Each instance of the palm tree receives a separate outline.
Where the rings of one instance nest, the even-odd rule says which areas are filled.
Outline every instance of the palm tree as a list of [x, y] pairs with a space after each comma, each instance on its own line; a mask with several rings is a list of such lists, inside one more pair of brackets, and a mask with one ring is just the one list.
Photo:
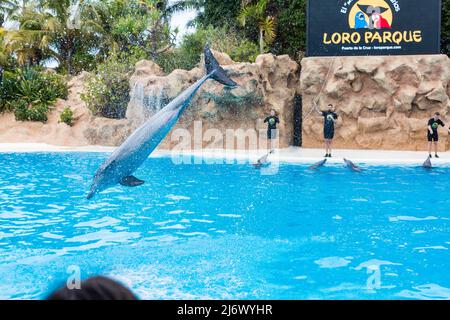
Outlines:
[[86, 47], [87, 39], [91, 37], [95, 34], [103, 33], [102, 27], [96, 21], [96, 14], [88, 11], [94, 8], [89, 5], [84, 5], [85, 1], [81, 0], [61, 0], [57, 1], [51, 0], [42, 0], [41, 3], [43, 10], [47, 15], [46, 23], [51, 29], [51, 37], [50, 46], [55, 48], [52, 53], [53, 57], [63, 66], [70, 75], [74, 74], [74, 57], [77, 51], [83, 50], [87, 51], [91, 48]]
[[[5, 45], [4, 44], [4, 37], [6, 33], [6, 31], [4, 28], [0, 27], [0, 68], [1, 70], [3, 65], [4, 66], [6, 65], [8, 60], [8, 56]], [[0, 79], [1, 81], [1, 77]]]
[[8, 31], [7, 44], [10, 51], [16, 53], [20, 64], [27, 64], [36, 65], [44, 60], [52, 58], [58, 62], [60, 67], [65, 69], [69, 75], [75, 74], [74, 63], [74, 58], [77, 53], [88, 54], [92, 47], [89, 46], [95, 42], [93, 38], [98, 38], [105, 33], [98, 21], [98, 15], [91, 4], [87, 1], [79, 0], [42, 0], [37, 2], [34, 1], [30, 3], [19, 13], [13, 16], [13, 19], [19, 23], [19, 29]]
[[244, 28], [248, 20], [253, 20], [257, 22], [259, 29], [259, 38], [260, 54], [264, 53], [265, 49], [265, 45], [270, 44], [275, 40], [276, 35], [276, 31], [275, 19], [271, 15], [266, 16], [266, 11], [270, 0], [257, 0], [257, 2], [253, 4], [250, 0], [243, 0], [241, 10], [238, 16], [238, 20]]
[[37, 11], [37, 10], [34, 4], [26, 7], [19, 13], [15, 14], [11, 18], [19, 24], [19, 29], [15, 30], [9, 30], [5, 38], [5, 42], [6, 50], [15, 54], [20, 65], [37, 65], [51, 55], [51, 51], [48, 47], [50, 40], [50, 34], [52, 30], [52, 26], [47, 23], [47, 15]]
[[6, 18], [18, 9], [18, 5], [17, 0], [0, 0], [0, 28], [3, 27], [4, 21], [5, 23]]

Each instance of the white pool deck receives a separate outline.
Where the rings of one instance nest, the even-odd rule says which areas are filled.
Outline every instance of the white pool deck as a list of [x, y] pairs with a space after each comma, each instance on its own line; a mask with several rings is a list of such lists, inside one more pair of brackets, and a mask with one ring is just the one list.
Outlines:
[[[333, 153], [333, 158], [328, 159], [328, 163], [342, 163], [343, 158], [349, 159], [356, 163], [363, 163], [376, 165], [389, 164], [421, 165], [427, 157], [427, 152], [421, 151], [399, 151], [377, 150], [364, 150], [336, 149]], [[94, 146], [74, 147], [56, 146], [47, 144], [33, 143], [0, 143], [0, 153], [31, 152], [105, 152], [109, 153], [115, 150], [115, 147]], [[324, 154], [323, 149], [315, 149], [292, 147], [277, 150], [269, 159], [272, 161], [276, 160], [288, 163], [313, 163], [322, 159]], [[249, 151], [237, 150], [206, 149], [202, 150], [183, 151], [182, 155], [209, 158], [233, 159], [253, 162], [259, 157], [265, 154], [265, 150], [253, 150]], [[439, 160], [433, 157], [432, 161], [433, 165], [450, 165], [450, 152], [441, 152]], [[152, 153], [151, 157], [169, 156], [178, 156], [182, 153], [168, 150], [157, 150]]]

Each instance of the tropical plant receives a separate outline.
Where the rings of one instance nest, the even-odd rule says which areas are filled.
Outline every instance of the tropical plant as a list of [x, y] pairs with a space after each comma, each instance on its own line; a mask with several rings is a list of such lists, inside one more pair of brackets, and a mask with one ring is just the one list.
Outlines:
[[259, 52], [258, 46], [254, 43], [245, 38], [241, 37], [238, 32], [230, 32], [226, 27], [216, 28], [210, 26], [206, 28], [198, 28], [194, 33], [185, 35], [182, 40], [180, 46], [165, 53], [159, 57], [156, 61], [163, 69], [167, 74], [176, 69], [181, 69], [190, 70], [198, 64], [206, 42], [215, 50], [226, 53], [235, 61], [244, 62], [254, 62]]
[[55, 60], [58, 64], [60, 69], [70, 74], [74, 74], [84, 68], [89, 68], [88, 64], [75, 60], [81, 58], [86, 59], [88, 63], [92, 63], [94, 54], [96, 45], [103, 42], [98, 39], [106, 33], [96, 21], [97, 15], [92, 5], [87, 4], [82, 0], [62, 0], [56, 1], [46, 0], [28, 2], [21, 11], [11, 16], [11, 19], [17, 22], [19, 26], [17, 30], [10, 30], [6, 39], [8, 50], [17, 55], [19, 64], [32, 66], [41, 65], [48, 60]]
[[136, 62], [142, 58], [142, 52], [138, 52], [131, 55], [125, 53], [113, 56], [103, 63], [99, 64], [95, 73], [88, 76], [85, 86], [86, 90], [85, 93], [81, 94], [81, 98], [94, 115], [99, 116], [116, 119], [120, 119], [125, 117], [127, 106], [130, 98], [129, 85], [129, 81], [131, 76], [134, 71], [134, 66]]
[[50, 53], [47, 49], [50, 42], [49, 34], [51, 31], [51, 25], [48, 24], [46, 20], [46, 15], [36, 11], [34, 4], [31, 4], [15, 15], [11, 18], [19, 24], [19, 29], [15, 30], [9, 30], [5, 38], [5, 42], [7, 50], [16, 55], [18, 63], [21, 65], [35, 66], [40, 64], [44, 60], [50, 58]]
[[18, 1], [16, 0], [0, 0], [0, 28], [4, 26], [3, 25], [6, 20], [6, 18], [18, 9]]
[[[78, 70], [74, 70], [75, 61], [75, 57], [83, 56], [83, 53], [88, 52], [94, 48], [94, 44], [98, 39], [98, 37], [104, 35], [105, 31], [97, 20], [97, 14], [94, 9], [89, 3], [85, 4], [83, 0], [61, 0], [57, 1], [51, 0], [41, 0], [41, 5], [43, 9], [43, 13], [46, 17], [46, 23], [49, 27], [50, 33], [48, 33], [49, 40], [44, 43], [47, 49], [50, 49], [52, 57], [58, 61], [60, 67], [64, 69], [69, 74], [75, 74]], [[83, 67], [83, 64], [77, 63]]]
[[60, 116], [60, 122], [66, 123], [67, 125], [72, 126], [73, 124], [73, 111], [69, 108], [71, 107], [65, 107], [61, 113]]
[[0, 112], [5, 110], [14, 111], [18, 120], [46, 121], [46, 115], [50, 106], [54, 104], [58, 98], [67, 99], [68, 89], [64, 78], [57, 74], [33, 68], [20, 68], [12, 71], [8, 71], [4, 72], [2, 80], [0, 84]]
[[261, 54], [265, 52], [266, 46], [271, 44], [275, 40], [276, 34], [276, 28], [275, 19], [272, 15], [267, 15], [267, 11], [270, 0], [257, 0], [255, 4], [250, 0], [243, 0], [241, 10], [238, 16], [238, 20], [244, 28], [249, 20], [253, 20], [257, 22], [259, 31], [259, 45]]
[[241, 0], [229, 0], [225, 1], [209, 0], [179, 0], [177, 5], [184, 10], [187, 9], [193, 9], [197, 11], [197, 16], [188, 24], [198, 27], [204, 27], [212, 26], [216, 28], [220, 28], [226, 26], [231, 29], [238, 29], [240, 26], [239, 22], [236, 18], [241, 10]]
[[264, 98], [260, 93], [254, 92], [246, 92], [242, 95], [236, 95], [228, 88], [223, 88], [222, 91], [218, 95], [214, 93], [208, 92], [203, 92], [201, 96], [204, 99], [213, 101], [217, 107], [225, 110], [232, 111], [240, 111], [245, 108], [262, 107], [264, 103]]
[[93, 7], [97, 13], [98, 22], [107, 33], [109, 41], [107, 42], [113, 44], [113, 50], [107, 46], [99, 46], [99, 52], [101, 56], [106, 57], [110, 54], [114, 54], [118, 52], [127, 52], [139, 48], [146, 53], [147, 58], [156, 59], [158, 55], [167, 51], [173, 47], [176, 33], [171, 30], [169, 25], [170, 15], [180, 9], [180, 7], [170, 7], [167, 0], [104, 0], [93, 3]]
[[48, 119], [47, 112], [48, 114], [49, 109], [48, 105], [40, 103], [35, 104], [29, 103], [22, 99], [18, 99], [20, 100], [14, 101], [14, 111], [15, 117], [17, 121], [36, 121], [45, 123]]
[[[3, 70], [3, 67], [7, 65], [9, 58], [9, 56], [6, 50], [5, 44], [4, 41], [4, 37], [6, 33], [5, 29], [1, 27], [0, 28], [0, 69]], [[0, 72], [0, 82], [1, 80], [1, 70]]]
[[276, 33], [277, 35], [274, 41], [270, 46], [270, 51], [275, 54], [287, 54], [299, 62], [304, 55], [306, 50], [306, 29], [307, 19], [306, 0], [271, 0], [271, 6], [270, 10], [271, 14], [276, 16], [277, 23], [276, 26]]

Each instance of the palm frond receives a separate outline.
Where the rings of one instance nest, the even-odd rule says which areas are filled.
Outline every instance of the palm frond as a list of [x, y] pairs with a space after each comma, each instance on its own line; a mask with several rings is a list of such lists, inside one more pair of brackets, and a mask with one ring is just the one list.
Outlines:
[[276, 25], [275, 20], [273, 17], [269, 16], [264, 19], [266, 20], [261, 21], [259, 25], [260, 29], [263, 31], [264, 35], [264, 40], [266, 44], [270, 44], [275, 40], [276, 34]]

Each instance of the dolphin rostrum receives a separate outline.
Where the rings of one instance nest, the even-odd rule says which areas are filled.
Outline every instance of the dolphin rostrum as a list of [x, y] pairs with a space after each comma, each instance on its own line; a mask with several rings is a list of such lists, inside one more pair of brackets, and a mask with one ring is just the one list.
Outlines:
[[356, 165], [351, 161], [344, 158], [344, 162], [348, 168], [349, 168], [354, 171], [358, 172], [362, 172], [362, 169]]
[[320, 167], [321, 167], [326, 163], [327, 159], [324, 159], [312, 165], [307, 169], [311, 170], [315, 170]]
[[149, 119], [131, 134], [122, 145], [115, 150], [111, 155], [99, 168], [95, 174], [87, 199], [92, 198], [96, 193], [118, 184], [131, 187], [142, 185], [145, 182], [133, 176], [133, 174], [143, 163], [164, 138], [175, 124], [198, 90], [209, 79], [213, 79], [226, 86], [236, 87], [237, 83], [230, 79], [214, 57], [207, 44], [204, 49], [204, 55], [206, 74], [199, 80], [184, 91], [162, 109]]
[[422, 168], [431, 169], [432, 167], [432, 165], [430, 157], [428, 157], [425, 161], [422, 166], [424, 167]]

